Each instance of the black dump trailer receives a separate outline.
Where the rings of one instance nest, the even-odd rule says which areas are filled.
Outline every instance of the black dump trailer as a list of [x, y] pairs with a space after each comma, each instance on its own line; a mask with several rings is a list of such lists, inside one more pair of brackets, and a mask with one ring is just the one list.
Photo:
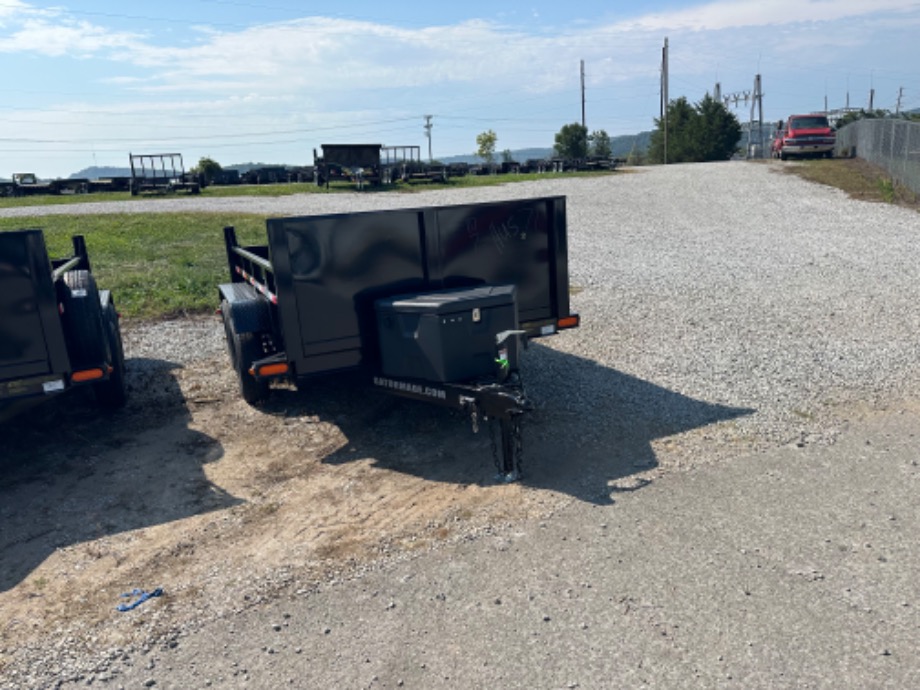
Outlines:
[[124, 357], [118, 316], [111, 292], [98, 289], [92, 273], [84, 239], [80, 234], [73, 237], [73, 256], [49, 261], [43, 233], [39, 228], [0, 232], [0, 420], [9, 417], [35, 402], [77, 386], [91, 386], [99, 403], [105, 406], [116, 407], [125, 403]]
[[239, 246], [234, 228], [224, 228], [231, 282], [219, 286], [218, 295], [232, 365], [238, 376], [243, 397], [254, 405], [268, 398], [272, 379], [286, 379], [302, 386], [310, 378], [356, 369], [365, 372], [369, 384], [388, 393], [462, 410], [470, 415], [475, 431], [480, 419], [500, 421], [502, 458], [495, 460], [506, 481], [520, 476], [521, 418], [532, 406], [524, 392], [517, 356], [525, 341], [579, 326], [579, 316], [570, 311], [566, 227], [565, 197], [551, 197], [477, 204], [271, 219], [267, 221], [268, 246]]
[[331, 180], [351, 180], [360, 190], [366, 183], [376, 186], [386, 183], [381, 164], [382, 144], [322, 144], [322, 157], [320, 157], [314, 148], [314, 181], [319, 186], [328, 186]]

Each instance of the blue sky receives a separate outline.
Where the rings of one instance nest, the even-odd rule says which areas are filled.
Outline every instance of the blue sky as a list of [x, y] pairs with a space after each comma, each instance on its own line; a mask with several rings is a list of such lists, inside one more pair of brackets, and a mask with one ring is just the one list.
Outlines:
[[[670, 45], [670, 97], [698, 101], [719, 82], [724, 94], [751, 92], [756, 74], [762, 74], [764, 120], [776, 120], [797, 112], [866, 105], [874, 87], [876, 108], [920, 108], [920, 0], [654, 0], [643, 2], [601, 1], [408, 3], [353, 0], [322, 4], [289, 0], [159, 0], [155, 2], [0, 0], [0, 178], [15, 172], [35, 172], [43, 177], [64, 177], [91, 165], [127, 166], [129, 153], [182, 152], [187, 168], [206, 155], [225, 165], [246, 162], [308, 164], [323, 143], [379, 143], [390, 146], [418, 145], [427, 159], [424, 115], [432, 115], [431, 148], [434, 157], [473, 153], [477, 133], [494, 130], [499, 150], [551, 146], [559, 128], [582, 118], [580, 62], [584, 60], [586, 125], [614, 136], [651, 129], [659, 111], [661, 52], [666, 37]], [[740, 102], [731, 109], [743, 123], [751, 118], [751, 107]]]

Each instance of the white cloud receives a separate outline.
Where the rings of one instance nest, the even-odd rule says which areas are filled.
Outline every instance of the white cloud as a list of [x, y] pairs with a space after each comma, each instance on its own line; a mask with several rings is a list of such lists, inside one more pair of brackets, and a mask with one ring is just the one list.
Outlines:
[[920, 6], [915, 0], [807, 0], [721, 0], [678, 12], [646, 15], [631, 22], [638, 28], [649, 31], [671, 31], [688, 30], [697, 31], [793, 24], [803, 22], [827, 22], [860, 17], [891, 11], [917, 11]]
[[3, 20], [23, 14], [30, 10], [30, 6], [19, 0], [5, 0], [0, 6], [0, 27], [4, 26]]
[[102, 27], [92, 25], [86, 22], [70, 22], [56, 24], [43, 19], [27, 19], [18, 30], [6, 37], [0, 38], [0, 52], [17, 53], [32, 53], [55, 57], [84, 57], [114, 48], [122, 48], [132, 45], [140, 37], [132, 34], [111, 32]]

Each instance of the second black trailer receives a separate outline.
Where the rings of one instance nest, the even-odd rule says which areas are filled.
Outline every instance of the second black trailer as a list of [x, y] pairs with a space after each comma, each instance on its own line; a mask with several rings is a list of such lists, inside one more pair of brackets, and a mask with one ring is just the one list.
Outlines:
[[310, 378], [355, 369], [364, 370], [371, 385], [386, 392], [467, 411], [476, 427], [480, 418], [498, 419], [502, 433], [502, 474], [509, 479], [519, 475], [521, 417], [532, 407], [524, 392], [517, 354], [527, 339], [547, 336], [579, 325], [579, 317], [570, 310], [565, 197], [550, 197], [475, 204], [271, 219], [267, 221], [267, 245], [240, 246], [232, 226], [224, 230], [231, 282], [219, 285], [219, 297], [231, 362], [238, 376], [243, 397], [253, 405], [267, 399], [272, 379], [283, 378], [305, 385]]
[[80, 386], [91, 386], [102, 406], [113, 407], [124, 405], [126, 398], [124, 357], [118, 314], [110, 291], [97, 288], [83, 236], [72, 236], [73, 255], [57, 259], [49, 259], [43, 232], [39, 228], [0, 232], [0, 419], [4, 419], [27, 408], [33, 403]]

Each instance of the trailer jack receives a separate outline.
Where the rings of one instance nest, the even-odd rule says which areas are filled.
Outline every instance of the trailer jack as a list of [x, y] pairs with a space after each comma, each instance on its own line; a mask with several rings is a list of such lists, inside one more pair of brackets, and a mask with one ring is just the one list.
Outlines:
[[[518, 379], [515, 375], [516, 384], [510, 385], [495, 384], [481, 387], [470, 386], [469, 394], [460, 396], [461, 406], [470, 412], [474, 434], [478, 432], [480, 415], [489, 425], [490, 437], [493, 458], [497, 471], [496, 480], [506, 483], [515, 482], [522, 477], [523, 448], [522, 437], [522, 420], [525, 413], [533, 409], [533, 405], [526, 397]], [[494, 423], [497, 419], [499, 424], [501, 444], [501, 457], [496, 443]]]

